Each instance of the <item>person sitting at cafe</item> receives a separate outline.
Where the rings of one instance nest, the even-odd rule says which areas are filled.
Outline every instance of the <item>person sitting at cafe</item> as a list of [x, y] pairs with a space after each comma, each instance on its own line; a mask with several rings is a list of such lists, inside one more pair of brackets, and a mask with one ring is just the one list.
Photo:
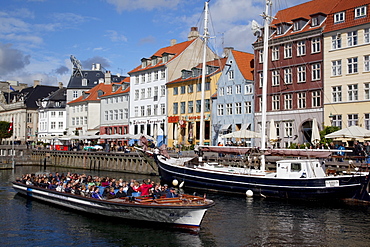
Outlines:
[[179, 197], [178, 193], [176, 192], [175, 188], [171, 187], [169, 191], [166, 195], [166, 198], [172, 198]]

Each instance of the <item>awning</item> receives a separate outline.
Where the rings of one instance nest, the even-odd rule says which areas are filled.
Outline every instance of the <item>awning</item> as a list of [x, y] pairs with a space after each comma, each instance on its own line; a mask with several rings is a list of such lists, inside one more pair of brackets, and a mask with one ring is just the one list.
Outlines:
[[244, 130], [242, 129], [248, 130], [251, 124], [249, 123], [245, 123], [243, 124], [242, 125], [242, 126], [240, 130]]
[[230, 128], [231, 124], [224, 124], [221, 128], [220, 130], [221, 132], [226, 131]]

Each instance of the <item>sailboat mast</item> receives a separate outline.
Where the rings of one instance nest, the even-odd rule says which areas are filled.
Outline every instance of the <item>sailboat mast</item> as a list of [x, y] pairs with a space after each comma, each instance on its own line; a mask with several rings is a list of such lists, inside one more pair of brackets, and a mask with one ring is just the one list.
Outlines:
[[[264, 19], [264, 30], [263, 35], [264, 33], [263, 48], [263, 68], [262, 95], [261, 116], [262, 114], [261, 123], [261, 149], [263, 152], [266, 148], [266, 123], [267, 101], [267, 88], [268, 66], [268, 51], [269, 31], [269, 27], [271, 19], [271, 16], [267, 13], [269, 13], [269, 7], [271, 6], [272, 2], [271, 0], [266, 0], [265, 12], [261, 15]], [[262, 155], [261, 160], [261, 170], [265, 170], [265, 157], [266, 156]]]
[[203, 57], [202, 70], [201, 91], [201, 104], [200, 129], [200, 133], [199, 146], [203, 145], [204, 137], [204, 125], [205, 127], [204, 120], [204, 115], [205, 89], [206, 69], [206, 58], [208, 37], [209, 33], [208, 32], [208, 1], [206, 1], [205, 4], [205, 15], [204, 20], [203, 49]]

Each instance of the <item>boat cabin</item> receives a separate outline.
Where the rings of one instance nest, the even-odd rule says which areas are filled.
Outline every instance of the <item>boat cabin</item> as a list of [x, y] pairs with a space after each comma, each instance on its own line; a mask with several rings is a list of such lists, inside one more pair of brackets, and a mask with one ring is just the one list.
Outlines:
[[326, 176], [325, 171], [325, 165], [321, 164], [319, 160], [279, 160], [281, 161], [277, 161], [276, 172], [276, 177], [279, 178], [311, 178], [324, 177]]

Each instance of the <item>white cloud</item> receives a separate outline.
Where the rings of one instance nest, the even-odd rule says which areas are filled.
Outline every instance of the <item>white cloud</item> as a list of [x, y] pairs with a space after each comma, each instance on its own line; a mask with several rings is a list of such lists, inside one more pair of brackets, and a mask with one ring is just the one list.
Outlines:
[[139, 9], [150, 10], [162, 8], [170, 9], [176, 7], [180, 2], [180, 0], [105, 0], [110, 4], [111, 4], [115, 6], [117, 11], [120, 13], [126, 10], [130, 11]]
[[113, 30], [106, 30], [107, 34], [105, 36], [110, 38], [111, 41], [116, 42], [127, 42], [127, 37], [123, 36], [125, 35], [120, 35], [117, 31]]

